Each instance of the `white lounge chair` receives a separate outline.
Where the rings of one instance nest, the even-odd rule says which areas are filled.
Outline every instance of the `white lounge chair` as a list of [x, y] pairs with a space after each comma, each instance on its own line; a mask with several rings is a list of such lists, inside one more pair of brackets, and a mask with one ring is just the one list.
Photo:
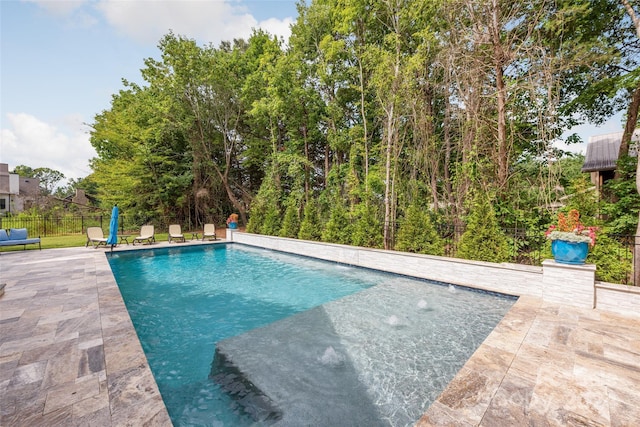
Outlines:
[[209, 224], [204, 224], [204, 227], [202, 239], [204, 241], [206, 237], [207, 238], [215, 240], [217, 239], [215, 225], [211, 223]]
[[87, 241], [85, 247], [87, 247], [90, 242], [95, 249], [101, 245], [106, 245], [108, 239], [104, 237], [103, 231], [101, 227], [87, 227]]
[[169, 244], [173, 241], [180, 241], [185, 242], [185, 238], [181, 231], [181, 226], [178, 224], [171, 224], [173, 225], [169, 225], [168, 240]]
[[146, 242], [150, 244], [155, 241], [154, 230], [154, 225], [143, 225], [141, 228], [140, 235], [133, 239], [133, 246], [136, 242], [141, 243]]

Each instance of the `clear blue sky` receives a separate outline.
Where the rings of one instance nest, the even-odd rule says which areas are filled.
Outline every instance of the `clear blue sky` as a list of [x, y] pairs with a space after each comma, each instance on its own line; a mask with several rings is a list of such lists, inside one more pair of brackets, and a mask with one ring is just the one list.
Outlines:
[[[289, 27], [297, 17], [295, 0], [36, 0], [0, 0], [0, 119], [1, 125], [0, 162], [9, 164], [10, 170], [21, 164], [33, 167], [48, 167], [63, 172], [68, 179], [87, 176], [91, 171], [87, 162], [96, 155], [89, 142], [88, 123], [92, 123], [95, 115], [110, 107], [111, 95], [122, 89], [121, 79], [142, 83], [139, 72], [146, 57], [159, 58], [157, 43], [170, 29], [175, 33], [197, 40], [200, 45], [249, 36], [252, 28], [260, 27], [271, 33], [287, 38], [290, 32]], [[620, 115], [598, 129], [588, 125], [573, 129], [586, 141], [590, 135], [621, 131]], [[584, 146], [573, 146], [571, 151], [584, 151]]]

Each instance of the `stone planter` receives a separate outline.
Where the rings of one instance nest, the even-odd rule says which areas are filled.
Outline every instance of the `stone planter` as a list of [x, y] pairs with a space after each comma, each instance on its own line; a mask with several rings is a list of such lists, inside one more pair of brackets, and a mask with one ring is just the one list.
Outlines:
[[553, 240], [551, 248], [554, 259], [557, 263], [577, 265], [580, 265], [585, 263], [588, 253], [589, 245], [585, 242], [572, 242], [561, 240]]

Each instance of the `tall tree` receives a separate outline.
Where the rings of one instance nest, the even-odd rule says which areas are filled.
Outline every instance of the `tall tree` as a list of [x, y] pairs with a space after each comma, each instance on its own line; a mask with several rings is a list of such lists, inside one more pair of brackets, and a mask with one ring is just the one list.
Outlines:
[[126, 89], [113, 96], [111, 108], [96, 116], [91, 133], [91, 142], [99, 157], [92, 160], [93, 178], [99, 189], [98, 195], [105, 208], [117, 204], [141, 223], [152, 219], [179, 219], [188, 218], [190, 199], [184, 196], [190, 194], [191, 175], [189, 162], [191, 153], [186, 149], [183, 131], [178, 125], [167, 120], [167, 113], [171, 107], [171, 99], [155, 88], [144, 88], [125, 82]]
[[[640, 102], [640, 76], [639, 74], [638, 85], [634, 92], [627, 116], [627, 123], [621, 146], [630, 143], [631, 137], [638, 121], [638, 105]], [[639, 211], [638, 223], [635, 235], [634, 248], [634, 282], [636, 285], [640, 284], [640, 213]], [[622, 5], [624, 6], [625, 10], [631, 19], [635, 29], [638, 40], [640, 40], [640, 12], [636, 12], [628, 0], [621, 0]], [[640, 143], [636, 160], [636, 189], [640, 195]], [[638, 68], [635, 72], [638, 73]], [[635, 113], [635, 119], [633, 116]]]
[[46, 167], [37, 167], [35, 169], [25, 165], [19, 165], [14, 168], [12, 173], [17, 174], [22, 177], [31, 178], [38, 178], [42, 194], [49, 195], [53, 194], [55, 188], [58, 183], [66, 177], [62, 172]]
[[148, 59], [143, 74], [146, 80], [173, 98], [172, 112], [178, 120], [189, 143], [192, 156], [193, 187], [191, 193], [194, 197], [196, 215], [201, 216], [208, 211], [207, 202], [210, 198], [211, 190], [216, 183], [220, 183], [234, 207], [243, 215], [245, 210], [231, 187], [229, 176], [237, 142], [237, 126], [241, 112], [238, 102], [239, 97], [238, 88], [239, 80], [233, 73], [237, 72], [229, 63], [234, 51], [227, 45], [225, 49], [217, 50], [211, 47], [199, 48], [194, 41], [170, 33], [161, 40], [162, 61]]
[[[628, 155], [632, 137], [638, 124], [640, 105], [640, 69], [636, 60], [635, 64], [632, 62], [629, 74], [626, 77], [625, 81], [630, 98], [627, 110], [627, 116], [624, 130], [620, 145], [618, 159]], [[631, 4], [628, 0], [620, 0], [621, 4], [631, 20], [633, 28], [635, 29], [636, 41], [634, 49], [634, 43], [626, 44], [623, 46], [629, 46], [629, 52], [627, 56], [634, 57], [640, 53], [640, 16], [640, 12], [637, 13]], [[615, 178], [620, 178], [622, 171], [617, 167]]]
[[375, 11], [377, 19], [381, 22], [385, 33], [385, 37], [380, 45], [370, 47], [368, 61], [373, 70], [371, 82], [382, 114], [382, 131], [381, 158], [383, 159], [384, 205], [383, 240], [385, 249], [392, 248], [395, 226], [396, 189], [395, 185], [397, 169], [396, 159], [398, 158], [403, 136], [402, 129], [403, 125], [402, 94], [406, 84], [404, 69], [406, 65], [404, 58], [407, 53], [407, 37], [416, 29], [411, 27], [410, 13], [412, 6], [417, 7], [417, 3], [406, 4], [400, 0], [383, 0], [378, 3]]
[[30, 167], [25, 165], [20, 165], [16, 166], [12, 172], [12, 173], [17, 174], [22, 177], [29, 177], [31, 178], [35, 177], [33, 168]]
[[54, 189], [59, 182], [65, 178], [65, 175], [61, 172], [50, 168], [44, 167], [40, 167], [33, 170], [33, 177], [38, 178], [40, 183], [40, 186], [43, 191], [43, 193], [48, 195], [52, 194]]

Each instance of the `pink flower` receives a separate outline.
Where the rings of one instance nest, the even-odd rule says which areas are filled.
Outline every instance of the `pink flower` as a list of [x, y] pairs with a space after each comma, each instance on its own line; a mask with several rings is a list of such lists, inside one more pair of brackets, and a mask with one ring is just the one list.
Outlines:
[[545, 233], [546, 238], [550, 240], [565, 240], [573, 242], [583, 242], [588, 243], [592, 246], [595, 246], [597, 227], [585, 227], [580, 221], [580, 213], [575, 209], [571, 209], [568, 214], [560, 213], [558, 215], [557, 225], [550, 225], [548, 229]]
[[557, 228], [556, 227], [555, 225], [551, 225], [545, 233], [545, 236], [547, 236], [553, 231]]

